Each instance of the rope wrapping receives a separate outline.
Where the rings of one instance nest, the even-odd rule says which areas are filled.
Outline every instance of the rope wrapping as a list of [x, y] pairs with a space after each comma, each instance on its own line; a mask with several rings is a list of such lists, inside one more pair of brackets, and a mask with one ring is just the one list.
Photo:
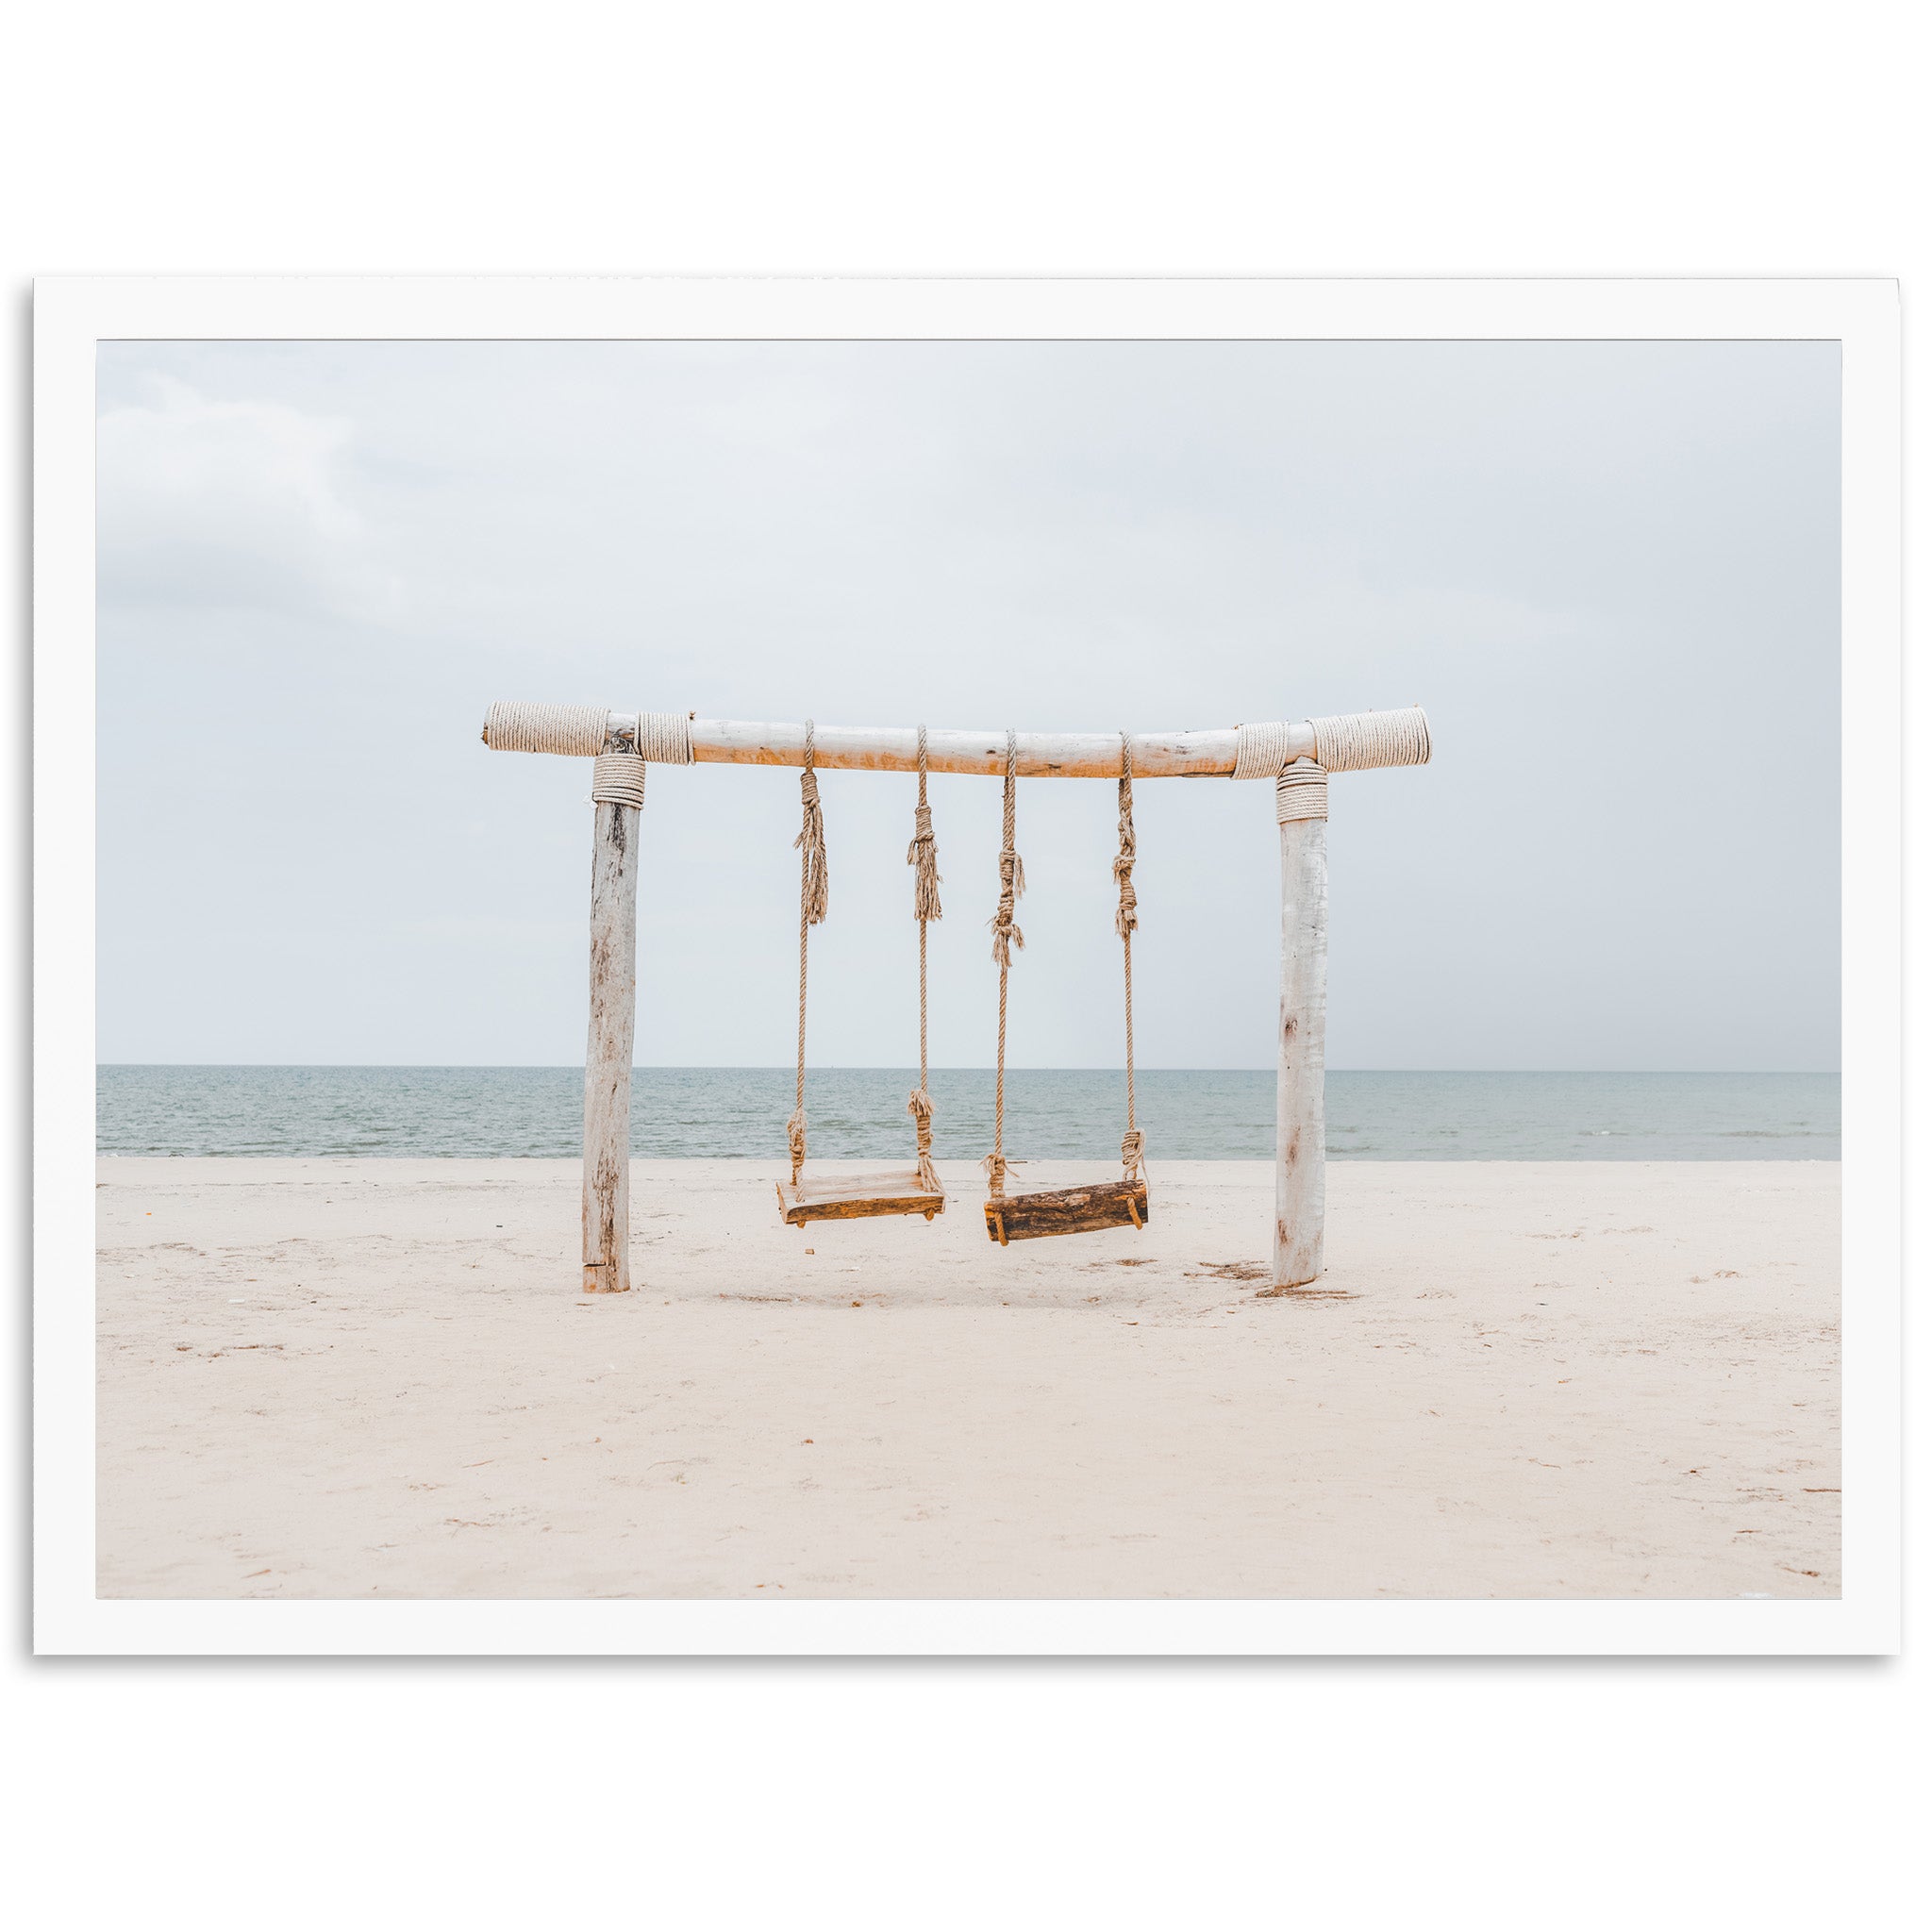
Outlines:
[[641, 809], [643, 805], [646, 761], [632, 751], [600, 753], [593, 761], [591, 796], [594, 803], [613, 803]]
[[694, 762], [689, 713], [663, 713], [640, 711], [638, 715], [636, 748], [639, 756], [647, 761], [682, 764]]
[[[1327, 771], [1338, 772], [1427, 764], [1432, 752], [1426, 717], [1419, 707], [1404, 710], [1374, 711], [1307, 720], [1315, 737], [1315, 758]], [[1236, 762], [1232, 775], [1239, 780], [1274, 777], [1295, 755], [1290, 738], [1299, 727], [1284, 722], [1238, 725]]]
[[1244, 724], [1237, 726], [1237, 749], [1235, 768], [1231, 775], [1236, 779], [1273, 778], [1291, 758], [1290, 734], [1295, 728], [1288, 723]]
[[811, 925], [824, 921], [828, 900], [828, 882], [823, 821], [814, 765], [814, 726], [808, 718], [801, 779], [802, 826], [793, 847], [801, 851], [801, 912], [799, 931], [799, 1007], [794, 1111], [786, 1124], [794, 1187], [798, 1182], [807, 1156], [807, 1127], [805, 1103], [808, 935]]
[[1133, 776], [1131, 742], [1126, 733], [1122, 734], [1122, 772], [1118, 791], [1119, 821], [1119, 849], [1112, 867], [1118, 889], [1115, 926], [1124, 947], [1124, 974], [1127, 1119], [1120, 1149], [1125, 1179], [1131, 1180], [1141, 1171], [1143, 1141], [1136, 1125], [1132, 999], [1132, 937], [1138, 926], [1137, 897], [1132, 881], [1137, 847], [1133, 818]]
[[608, 733], [608, 712], [604, 708], [585, 706], [503, 702], [491, 705], [486, 718], [483, 741], [492, 750], [592, 757], [602, 754]]
[[1276, 781], [1276, 816], [1279, 824], [1328, 819], [1327, 773], [1322, 766], [1305, 759], [1289, 765], [1278, 775]]
[[[609, 729], [610, 712], [600, 707], [499, 701], [491, 706], [486, 717], [483, 741], [492, 750], [598, 758], [602, 754]], [[683, 764], [694, 762], [689, 713], [640, 712], [637, 717], [633, 755], [644, 761]]]
[[937, 870], [936, 845], [927, 796], [927, 732], [923, 722], [918, 728], [918, 784], [913, 838], [908, 849], [908, 863], [915, 869], [914, 915], [919, 926], [919, 1008], [920, 1072], [918, 1085], [908, 1096], [908, 1110], [915, 1123], [917, 1170], [920, 1185], [931, 1192], [942, 1191], [931, 1156], [934, 1104], [928, 1083], [927, 973], [927, 923], [943, 917], [938, 889], [942, 880]]
[[1377, 711], [1311, 719], [1316, 743], [1316, 761], [1328, 772], [1341, 772], [1427, 764], [1432, 752], [1427, 721], [1420, 706], [1404, 710]]

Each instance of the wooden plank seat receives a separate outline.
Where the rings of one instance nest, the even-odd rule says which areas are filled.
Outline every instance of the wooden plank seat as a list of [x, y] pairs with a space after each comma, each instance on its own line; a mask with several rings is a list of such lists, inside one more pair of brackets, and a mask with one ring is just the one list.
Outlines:
[[920, 1213], [929, 1222], [945, 1208], [945, 1194], [924, 1187], [916, 1168], [877, 1173], [805, 1175], [795, 1184], [780, 1180], [776, 1187], [784, 1223], [800, 1227], [812, 1221]]
[[991, 1197], [984, 1208], [988, 1237], [1005, 1246], [1011, 1241], [1086, 1232], [1128, 1225], [1141, 1229], [1148, 1220], [1148, 1194], [1144, 1177], [1061, 1190]]

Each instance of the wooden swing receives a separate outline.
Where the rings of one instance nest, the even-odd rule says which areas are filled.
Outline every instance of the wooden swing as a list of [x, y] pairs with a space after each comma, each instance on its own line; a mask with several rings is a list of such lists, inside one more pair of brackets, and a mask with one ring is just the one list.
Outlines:
[[1011, 950], [1025, 943], [1013, 917], [1015, 902], [1024, 891], [1024, 867], [1015, 849], [1017, 739], [1008, 729], [1005, 777], [1000, 902], [993, 922], [993, 956], [1000, 968], [994, 1147], [984, 1162], [989, 1177], [989, 1195], [984, 1208], [988, 1237], [1004, 1246], [1014, 1241], [1132, 1225], [1138, 1231], [1147, 1224], [1148, 1201], [1141, 1136], [1135, 1119], [1131, 969], [1131, 939], [1139, 919], [1131, 876], [1136, 852], [1132, 815], [1132, 759], [1130, 741], [1122, 733], [1122, 767], [1119, 784], [1119, 850], [1112, 867], [1119, 890], [1115, 927], [1123, 941], [1125, 1005], [1126, 1128], [1121, 1144], [1124, 1178], [1077, 1188], [1008, 1195], [1004, 1189], [1007, 1164], [1003, 1154], [1004, 1090], [1008, 976]]
[[932, 1098], [927, 1086], [926, 923], [941, 917], [934, 839], [926, 794], [927, 754], [925, 726], [918, 731], [918, 788], [914, 833], [907, 861], [915, 868], [915, 908], [920, 939], [920, 1076], [908, 1103], [915, 1123], [917, 1155], [914, 1169], [816, 1178], [804, 1176], [807, 1155], [805, 1095], [808, 945], [809, 927], [824, 920], [828, 894], [823, 822], [814, 766], [814, 727], [808, 719], [801, 779], [803, 824], [796, 844], [802, 854], [801, 913], [799, 942], [799, 1007], [795, 1108], [786, 1126], [791, 1162], [791, 1182], [776, 1184], [783, 1222], [801, 1228], [812, 1221], [919, 1213], [928, 1222], [944, 1209], [945, 1196], [931, 1159]]

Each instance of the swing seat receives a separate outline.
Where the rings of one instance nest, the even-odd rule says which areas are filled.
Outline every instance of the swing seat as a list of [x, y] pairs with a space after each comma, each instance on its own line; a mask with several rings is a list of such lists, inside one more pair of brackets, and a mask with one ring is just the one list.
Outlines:
[[945, 1193], [925, 1189], [916, 1168], [877, 1173], [819, 1176], [805, 1175], [795, 1184], [780, 1180], [776, 1185], [782, 1218], [787, 1224], [802, 1227], [812, 1221], [923, 1213], [928, 1222], [945, 1209]]
[[1095, 1231], [1120, 1226], [1144, 1227], [1148, 1217], [1148, 1194], [1144, 1177], [1060, 1190], [988, 1198], [984, 1209], [989, 1239], [1005, 1245], [1013, 1241]]

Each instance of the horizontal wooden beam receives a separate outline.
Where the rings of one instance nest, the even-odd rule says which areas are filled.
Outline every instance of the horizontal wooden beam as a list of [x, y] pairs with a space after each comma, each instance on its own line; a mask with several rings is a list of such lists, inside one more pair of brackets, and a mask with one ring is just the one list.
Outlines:
[[[802, 765], [806, 735], [803, 724], [747, 723], [692, 718], [691, 728], [694, 761], [794, 767]], [[1016, 759], [1019, 774], [1033, 777], [1119, 777], [1123, 767], [1120, 734], [1057, 734], [1024, 732], [1017, 735]], [[1135, 776], [1227, 775], [1234, 770], [1237, 733], [1229, 730], [1131, 735]], [[814, 728], [814, 763], [822, 768], [909, 772], [917, 769], [917, 729], [817, 724]], [[928, 766], [933, 772], [998, 776], [1006, 770], [1006, 730], [927, 730]], [[1312, 755], [1314, 735], [1308, 730], [1307, 750]]]
[[[802, 766], [806, 735], [804, 724], [691, 718], [689, 729], [695, 762], [791, 767]], [[1017, 771], [1028, 777], [1118, 778], [1123, 768], [1120, 735], [1021, 732], [1017, 738]], [[1231, 775], [1236, 764], [1237, 732], [1229, 729], [1130, 736], [1135, 777]], [[819, 768], [906, 772], [917, 770], [917, 728], [817, 724], [814, 728], [814, 762]], [[928, 730], [928, 769], [937, 773], [1002, 776], [1006, 767], [1006, 731]], [[1290, 757], [1313, 757], [1315, 746], [1313, 728], [1305, 722], [1290, 727]], [[612, 711], [608, 720], [611, 733], [628, 740], [636, 734], [636, 715]]]
[[[1428, 763], [1431, 748], [1426, 718], [1418, 707], [1283, 722], [1254, 723], [1218, 730], [1130, 735], [1134, 774], [1145, 777], [1215, 775], [1272, 779], [1294, 759], [1315, 759], [1331, 772]], [[490, 748], [580, 757], [635, 744], [646, 759], [698, 762], [798, 767], [804, 763], [807, 725], [696, 718], [694, 714], [618, 712], [583, 705], [508, 703], [491, 706], [481, 737]], [[1123, 770], [1123, 739], [1115, 733], [1070, 734], [1025, 732], [1015, 737], [1016, 772], [1030, 777], [1118, 777]], [[919, 738], [917, 727], [813, 726], [814, 762], [824, 768], [910, 772], [918, 766]], [[1008, 733], [996, 729], [928, 731], [927, 764], [935, 772], [999, 777], [1006, 769]]]

